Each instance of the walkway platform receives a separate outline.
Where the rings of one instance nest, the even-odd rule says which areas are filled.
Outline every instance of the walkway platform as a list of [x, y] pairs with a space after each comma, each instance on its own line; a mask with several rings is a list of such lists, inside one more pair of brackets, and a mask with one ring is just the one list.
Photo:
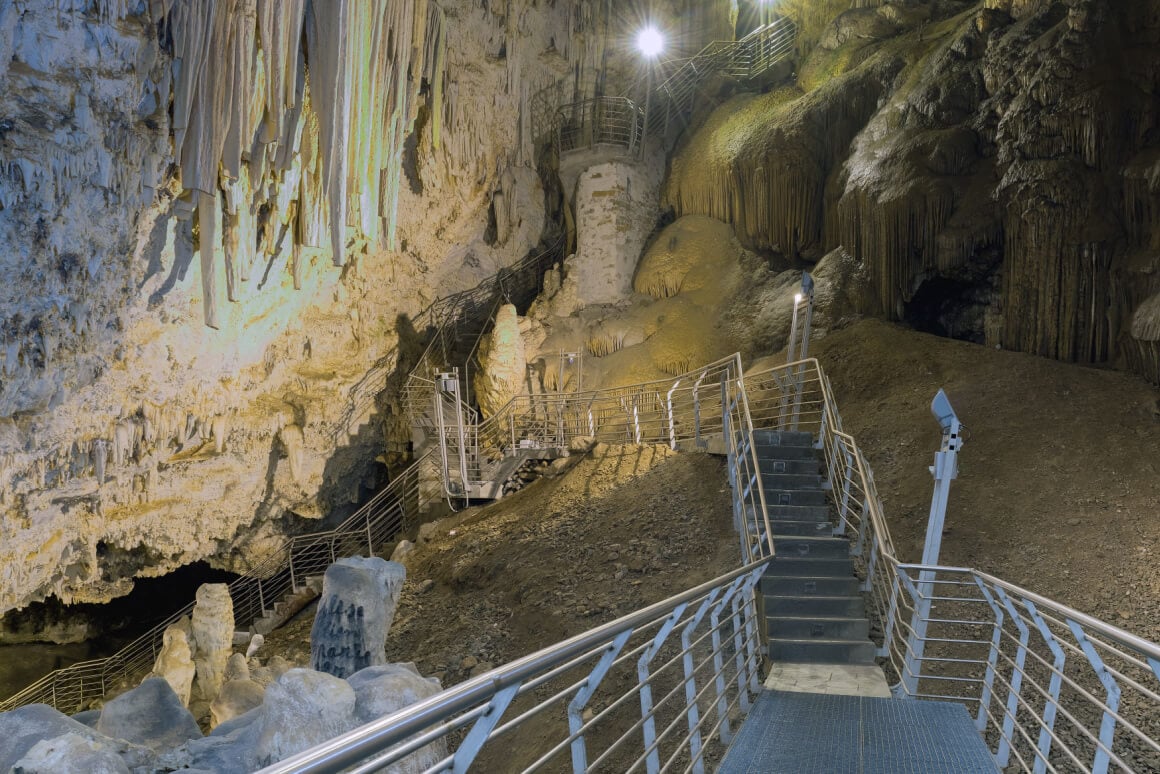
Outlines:
[[963, 705], [953, 703], [775, 691], [766, 691], [759, 697], [717, 771], [721, 774], [773, 774], [779, 772], [802, 774], [993, 774], [1000, 771]]

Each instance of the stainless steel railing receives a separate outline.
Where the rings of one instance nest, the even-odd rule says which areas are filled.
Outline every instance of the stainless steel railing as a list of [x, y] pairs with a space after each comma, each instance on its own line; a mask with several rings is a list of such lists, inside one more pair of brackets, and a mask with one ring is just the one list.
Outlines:
[[[419, 518], [419, 484], [424, 475], [434, 475], [431, 456], [419, 460], [335, 529], [288, 538], [249, 571], [228, 585], [237, 626], [244, 629], [293, 591], [302, 587], [310, 576], [321, 575], [335, 559], [357, 554], [372, 555], [383, 544]], [[192, 612], [192, 603], [180, 609], [112, 656], [78, 663], [52, 672], [13, 696], [0, 702], [0, 712], [35, 703], [46, 703], [65, 713], [79, 712], [118, 687], [129, 687], [151, 669], [160, 651], [164, 629]]]
[[726, 575], [506, 665], [262, 770], [262, 774], [381, 770], [442, 739], [448, 746], [447, 756], [426, 771], [465, 771], [474, 764], [482, 771], [593, 770], [623, 771], [679, 769], [704, 773], [710, 755], [719, 756], [760, 688], [760, 622], [755, 589], [768, 560], [749, 563]]
[[[803, 399], [798, 421], [820, 439], [839, 532], [849, 537], [873, 622], [872, 635], [898, 696], [964, 702], [974, 710], [977, 725], [1001, 767], [1014, 766], [1023, 771], [1160, 771], [1160, 646], [1052, 600], [974, 569], [903, 564], [898, 560], [869, 464], [852, 436], [844, 432], [830, 383], [814, 360], [795, 365], [791, 392], [796, 395], [799, 376]], [[783, 377], [775, 370], [747, 376], [755, 425], [795, 416], [792, 407], [785, 411], [778, 396], [787, 393]]]

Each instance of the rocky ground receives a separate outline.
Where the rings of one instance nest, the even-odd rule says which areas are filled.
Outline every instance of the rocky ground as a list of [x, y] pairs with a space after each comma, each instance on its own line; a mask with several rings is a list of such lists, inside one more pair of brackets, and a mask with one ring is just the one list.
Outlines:
[[[832, 380], [846, 428], [855, 435], [873, 467], [895, 542], [904, 562], [920, 559], [932, 485], [928, 469], [940, 438], [928, 404], [939, 387], [945, 388], [967, 430], [958, 479], [952, 485], [942, 562], [977, 567], [1155, 640], [1160, 638], [1160, 578], [1153, 572], [1160, 547], [1160, 525], [1154, 517], [1160, 502], [1160, 392], [1128, 374], [1075, 366], [913, 332], [900, 326], [865, 319], [817, 341], [813, 349]], [[630, 611], [728, 570], [737, 560], [722, 460], [700, 455], [676, 455], [662, 447], [599, 447], [565, 476], [541, 480], [489, 508], [470, 510], [431, 526], [408, 562], [409, 576], [388, 647], [390, 660], [410, 661], [449, 684]], [[308, 608], [266, 645], [296, 663], [306, 663], [313, 608]]]
[[958, 479], [952, 484], [941, 563], [980, 568], [1155, 641], [1160, 639], [1160, 577], [1154, 572], [1160, 551], [1160, 474], [1160, 392], [1138, 378], [1122, 373], [1077, 366], [918, 333], [879, 321], [864, 320], [818, 341], [813, 348], [831, 379], [846, 429], [855, 436], [872, 465], [897, 549], [905, 562], [920, 559], [933, 481], [927, 470], [939, 445], [939, 432], [928, 405], [940, 386], [945, 389], [966, 429]]
[[[701, 583], [737, 567], [740, 549], [732, 527], [731, 506], [723, 459], [700, 454], [678, 454], [662, 446], [610, 446], [599, 444], [562, 476], [541, 479], [489, 508], [468, 510], [425, 528], [414, 553], [406, 560], [408, 576], [388, 642], [388, 661], [414, 661], [423, 674], [437, 676], [447, 686]], [[282, 654], [294, 663], [308, 663], [313, 604], [267, 639], [265, 651]]]

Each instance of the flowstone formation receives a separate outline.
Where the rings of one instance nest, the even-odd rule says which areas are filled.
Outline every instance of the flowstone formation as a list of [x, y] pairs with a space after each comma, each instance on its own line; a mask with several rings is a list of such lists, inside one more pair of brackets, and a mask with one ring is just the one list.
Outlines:
[[[55, 594], [62, 602], [101, 602], [130, 591], [134, 575], [159, 575], [199, 559], [242, 572], [277, 550], [288, 524], [298, 531], [381, 483], [381, 407], [375, 399], [399, 364], [394, 346], [404, 321], [441, 295], [468, 287], [526, 254], [541, 238], [545, 217], [529, 108], [531, 94], [568, 74], [593, 73], [605, 54], [606, 19], [586, 2], [481, 4], [469, 0], [381, 2], [366, 0], [154, 0], [150, 2], [29, 0], [0, 6], [0, 187], [0, 269], [8, 279], [0, 292], [0, 614]], [[492, 210], [502, 213], [502, 235], [487, 230]]]
[[864, 3], [839, 15], [819, 33], [817, 45], [800, 64], [795, 82], [764, 94], [734, 95], [707, 117], [674, 160], [663, 201], [681, 214], [707, 214], [732, 223], [745, 246], [812, 261], [840, 246], [851, 254], [869, 281], [858, 308], [938, 333], [1069, 361], [1121, 363], [1158, 381], [1160, 373], [1153, 300], [1160, 288], [1160, 244], [1157, 240], [1160, 187], [1156, 126], [1160, 91], [1160, 2], [1109, 3], [1092, 0], [942, 0], [938, 2]]

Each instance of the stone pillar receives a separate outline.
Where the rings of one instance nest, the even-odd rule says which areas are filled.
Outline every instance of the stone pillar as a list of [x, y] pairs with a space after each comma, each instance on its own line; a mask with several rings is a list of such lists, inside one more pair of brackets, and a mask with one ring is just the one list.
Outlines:
[[232, 644], [235, 624], [231, 597], [226, 584], [203, 584], [196, 593], [196, 600], [192, 615], [192, 633], [195, 651], [196, 678], [201, 697], [208, 702], [216, 698], [224, 680], [227, 665], [232, 652]]
[[484, 417], [491, 417], [514, 397], [524, 392], [524, 383], [526, 371], [526, 359], [525, 346], [520, 331], [518, 314], [514, 305], [504, 304], [498, 311], [493, 329], [481, 347], [481, 370], [474, 378], [475, 396]]
[[337, 561], [325, 571], [323, 587], [311, 633], [312, 668], [344, 679], [365, 667], [386, 664], [385, 649], [386, 637], [392, 623], [406, 573], [404, 565], [377, 558], [354, 557]]
[[617, 303], [631, 295], [633, 275], [646, 241], [656, 224], [659, 211], [658, 196], [660, 174], [655, 164], [611, 161], [589, 167], [579, 175], [573, 200], [578, 234], [574, 267], [569, 273], [575, 276], [578, 297], [583, 304]]

